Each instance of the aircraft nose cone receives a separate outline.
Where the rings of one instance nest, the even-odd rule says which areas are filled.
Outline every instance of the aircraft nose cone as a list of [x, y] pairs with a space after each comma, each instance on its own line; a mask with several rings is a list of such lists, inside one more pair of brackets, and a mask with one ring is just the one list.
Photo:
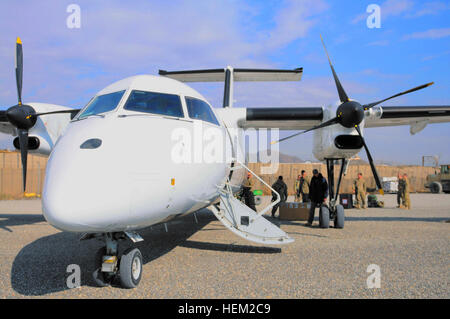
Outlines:
[[[107, 142], [111, 139], [104, 136], [96, 130], [97, 126], [90, 130], [86, 123], [74, 130], [69, 129], [59, 140], [48, 160], [42, 199], [43, 213], [48, 222], [58, 229], [75, 232], [93, 232], [113, 229], [126, 218], [129, 210], [129, 193], [127, 181], [123, 174], [124, 168], [123, 159], [114, 155], [112, 143]], [[92, 140], [102, 140], [101, 144], [92, 145]]]

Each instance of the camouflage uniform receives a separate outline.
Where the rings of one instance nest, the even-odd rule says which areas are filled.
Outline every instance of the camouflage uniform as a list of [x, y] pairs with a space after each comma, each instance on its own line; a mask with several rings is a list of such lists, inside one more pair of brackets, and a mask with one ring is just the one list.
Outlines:
[[359, 209], [360, 208], [361, 205], [364, 210], [366, 207], [366, 200], [365, 202], [366, 194], [366, 187], [365, 183], [362, 178], [360, 179], [356, 179], [354, 182], [354, 190], [356, 197], [356, 203], [355, 207]]
[[300, 187], [300, 179], [297, 179], [295, 182], [294, 186], [295, 196], [295, 202], [300, 202], [300, 194], [301, 196], [300, 190], [301, 192]]
[[304, 177], [306, 178], [301, 177], [300, 182], [300, 188], [301, 186], [300, 193], [302, 198], [302, 202], [304, 203], [309, 202], [309, 191], [310, 183], [311, 179], [308, 177]]
[[404, 182], [404, 185], [402, 197], [403, 197], [403, 205], [406, 209], [410, 209], [411, 208], [410, 197], [410, 186], [409, 181], [407, 177], [405, 177], [403, 178]]

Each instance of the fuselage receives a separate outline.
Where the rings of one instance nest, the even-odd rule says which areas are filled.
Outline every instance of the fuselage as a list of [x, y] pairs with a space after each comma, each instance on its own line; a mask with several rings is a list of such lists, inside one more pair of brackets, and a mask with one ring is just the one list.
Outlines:
[[[83, 111], [68, 125], [56, 144], [49, 158], [43, 192], [43, 213], [50, 224], [62, 230], [76, 232], [111, 232], [138, 229], [207, 207], [217, 199], [220, 190], [229, 176], [232, 159], [231, 140], [226, 129], [221, 121], [204, 121], [200, 113], [194, 116], [188, 106], [187, 97], [206, 102], [200, 94], [187, 86], [174, 80], [150, 76], [138, 76], [115, 83], [100, 92], [96, 96], [104, 96], [111, 93], [124, 91], [119, 103], [110, 111], [83, 117]], [[181, 103], [182, 114], [156, 114], [141, 112], [126, 106], [133, 97], [135, 91], [145, 97], [146, 92], [161, 93], [160, 99], [177, 97]], [[212, 147], [207, 141], [223, 141], [223, 156], [211, 159], [207, 156]], [[140, 97], [138, 102], [134, 101], [134, 107], [146, 105]], [[236, 186], [243, 179], [239, 174]]]

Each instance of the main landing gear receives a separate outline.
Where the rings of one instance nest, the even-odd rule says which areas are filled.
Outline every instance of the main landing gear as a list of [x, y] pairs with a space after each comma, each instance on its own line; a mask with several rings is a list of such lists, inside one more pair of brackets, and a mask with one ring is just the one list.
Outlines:
[[328, 207], [325, 203], [320, 207], [319, 214], [319, 226], [322, 228], [329, 228], [331, 219], [334, 223], [334, 228], [344, 228], [345, 216], [343, 205], [337, 204], [338, 200], [339, 190], [343, 174], [346, 168], [348, 161], [344, 158], [340, 159], [341, 164], [336, 191], [335, 193], [334, 188], [334, 164], [337, 159], [326, 159], [329, 193], [329, 202]]
[[97, 253], [96, 260], [98, 267], [93, 273], [93, 278], [96, 284], [101, 287], [109, 286], [118, 279], [122, 287], [127, 288], [133, 288], [137, 287], [142, 277], [143, 261], [142, 255], [139, 249], [135, 248], [129, 248], [119, 255], [118, 245], [119, 241], [124, 240], [128, 237], [134, 242], [138, 242], [143, 240], [137, 233], [125, 232], [116, 232], [114, 233], [107, 233], [99, 235], [93, 235], [89, 238], [97, 237], [101, 237], [105, 240], [106, 246], [101, 248]]

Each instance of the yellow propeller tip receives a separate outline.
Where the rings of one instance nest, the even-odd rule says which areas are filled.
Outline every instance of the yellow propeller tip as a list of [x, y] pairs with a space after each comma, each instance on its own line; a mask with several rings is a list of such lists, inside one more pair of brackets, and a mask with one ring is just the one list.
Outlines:
[[277, 141], [272, 141], [271, 144], [272, 145], [277, 143]]
[[21, 37], [17, 37], [16, 43], [18, 44], [22, 44], [22, 42], [20, 38]]

